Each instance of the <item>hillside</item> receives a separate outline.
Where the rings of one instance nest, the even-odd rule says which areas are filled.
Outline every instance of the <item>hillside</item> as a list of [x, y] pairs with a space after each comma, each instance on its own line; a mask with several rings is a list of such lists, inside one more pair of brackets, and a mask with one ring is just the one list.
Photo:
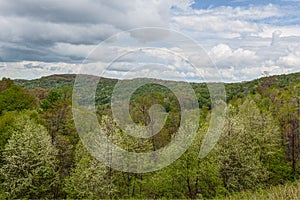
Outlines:
[[[259, 91], [260, 89], [273, 87], [278, 88], [282, 88], [298, 83], [300, 80], [300, 72], [291, 74], [277, 75], [266, 77], [261, 78], [250, 81], [237, 83], [225, 83], [227, 102], [228, 102], [234, 98], [240, 98], [245, 96], [248, 94], [253, 94]], [[47, 89], [61, 89], [65, 87], [73, 87], [76, 76], [75, 74], [63, 74], [61, 75], [54, 75], [43, 77], [39, 79], [28, 80], [17, 79], [13, 81], [18, 85], [19, 85], [28, 89], [42, 88]], [[101, 104], [105, 104], [110, 102], [111, 94], [115, 85], [118, 80], [114, 79], [105, 78], [101, 78], [98, 85], [97, 96], [96, 101]], [[198, 98], [200, 106], [205, 106], [210, 107], [209, 97], [209, 93], [207, 87], [205, 83], [191, 83], [192, 86]], [[170, 93], [170, 91], [166, 90], [156, 86], [155, 89], [156, 92]], [[144, 91], [141, 90], [134, 94], [137, 96], [143, 95], [139, 93]], [[91, 78], [94, 76], [90, 76]]]
[[[247, 82], [225, 84], [227, 95], [227, 112], [221, 129], [212, 121], [221, 122], [211, 109], [208, 90], [205, 83], [191, 83], [200, 103], [200, 115], [193, 115], [193, 106], [183, 111], [175, 95], [169, 89], [158, 84], [148, 84], [137, 89], [131, 96], [129, 107], [122, 103], [113, 108], [124, 108], [130, 112], [113, 115], [110, 105], [112, 91], [118, 80], [104, 78], [99, 82], [96, 95], [95, 118], [103, 129], [104, 140], [92, 123], [89, 100], [84, 97], [91, 94], [85, 90], [74, 97], [80, 97], [78, 103], [72, 104], [72, 94], [75, 75], [54, 75], [34, 80], [16, 80], [4, 79], [0, 81], [0, 199], [28, 198], [73, 199], [223, 199], [299, 199], [300, 155], [300, 97], [300, 73], [266, 77]], [[142, 163], [135, 159], [128, 160], [121, 156], [114, 156], [117, 162], [107, 164], [90, 155], [101, 155], [100, 158], [111, 155], [115, 148], [105, 145], [105, 150], [88, 146], [94, 142], [97, 148], [100, 142], [110, 142], [137, 156], [150, 151], [149, 162]], [[146, 171], [161, 158], [156, 152], [162, 150], [174, 141], [182, 141], [188, 145], [188, 149], [173, 147], [164, 158], [175, 159], [161, 170]], [[157, 133], [154, 133], [155, 121], [162, 119], [152, 115], [151, 110], [157, 103], [166, 110], [165, 120]], [[217, 139], [208, 155], [203, 158], [198, 157], [200, 150], [212, 139]], [[115, 116], [132, 121], [135, 127], [125, 122], [125, 129], [115, 122]], [[186, 94], [182, 82], [167, 82], [176, 88], [181, 94]], [[132, 80], [120, 82], [125, 85], [124, 91], [127, 95]], [[87, 75], [84, 84], [89, 84], [98, 77]], [[179, 149], [186, 150], [178, 157], [172, 155]], [[143, 133], [152, 135], [146, 138], [134, 137]], [[182, 120], [182, 115], [186, 113], [190, 114], [189, 120]], [[143, 166], [147, 173], [134, 173]], [[193, 140], [186, 140], [190, 133], [195, 133]], [[189, 102], [190, 98], [184, 98], [184, 102]], [[159, 84], [168, 81], [158, 80]], [[142, 83], [145, 79], [136, 79]], [[218, 101], [219, 105], [226, 105], [222, 102]], [[183, 131], [181, 137], [179, 131]], [[128, 131], [135, 135], [130, 135]]]
[[[75, 78], [76, 78], [76, 74], [56, 74], [54, 75], [46, 76], [38, 79], [30, 80], [20, 79], [16, 79], [13, 81], [17, 84], [29, 89], [38, 88], [36, 87], [47, 88], [56, 89], [61, 88], [65, 86], [73, 86]], [[271, 76], [256, 79], [251, 81], [236, 83], [225, 83], [227, 88], [242, 88], [235, 91], [240, 91], [251, 90], [262, 82], [268, 82], [272, 83], [275, 87], [284, 87], [294, 83], [300, 81], [300, 72], [296, 73]], [[117, 83], [117, 79], [101, 78], [101, 81], [107, 82], [113, 84]], [[203, 87], [203, 83], [192, 83], [192, 85]]]

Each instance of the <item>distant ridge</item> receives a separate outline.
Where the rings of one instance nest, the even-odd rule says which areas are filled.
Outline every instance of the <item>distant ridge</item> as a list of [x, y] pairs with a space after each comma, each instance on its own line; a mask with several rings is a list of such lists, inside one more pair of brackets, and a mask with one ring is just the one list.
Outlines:
[[[38, 87], [45, 88], [53, 89], [54, 88], [60, 88], [66, 86], [72, 86], [74, 83], [76, 76], [76, 74], [55, 74], [48, 76], [44, 76], [40, 78], [31, 80], [20, 79], [16, 79], [13, 81], [17, 84], [29, 89], [33, 89]], [[265, 77], [258, 78], [250, 81], [246, 81], [231, 83], [223, 83], [226, 85], [238, 85], [243, 84], [248, 85], [252, 83], [265, 82], [263, 81], [271, 80], [275, 81], [275, 85], [279, 87], [283, 87], [288, 85], [289, 84], [300, 81], [300, 72], [295, 73], [278, 75], [274, 75]], [[116, 83], [119, 79], [107, 78], [101, 77], [101, 81], [107, 81], [112, 83]], [[95, 78], [99, 78], [98, 76], [92, 75], [85, 75]], [[193, 84], [206, 84], [204, 83], [190, 83]], [[173, 81], [171, 82], [175, 82], [177, 81]]]

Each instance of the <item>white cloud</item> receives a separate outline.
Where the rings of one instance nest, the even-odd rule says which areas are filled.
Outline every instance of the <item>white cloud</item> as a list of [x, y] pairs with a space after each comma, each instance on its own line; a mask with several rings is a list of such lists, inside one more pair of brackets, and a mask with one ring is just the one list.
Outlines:
[[300, 45], [298, 46], [293, 47], [295, 48], [290, 48], [290, 52], [285, 56], [280, 57], [277, 61], [276, 63], [281, 66], [294, 68], [295, 69], [299, 69], [300, 67]]
[[[192, 38], [205, 48], [226, 81], [248, 80], [260, 76], [262, 71], [270, 71], [274, 73], [299, 71], [300, 61], [300, 24], [297, 18], [290, 19], [291, 8], [282, 7], [274, 4], [259, 6], [230, 7], [230, 6], [215, 7], [207, 9], [192, 9], [193, 0], [174, 0], [159, 1], [155, 0], [109, 1], [80, 0], [75, 2], [70, 0], [65, 1], [51, 0], [44, 1], [22, 0], [17, 2], [0, 0], [0, 25], [2, 30], [0, 34], [0, 61], [11, 61], [0, 65], [1, 76], [9, 76], [13, 78], [31, 78], [54, 73], [76, 73], [79, 67], [76, 63], [83, 61], [99, 42], [118, 32], [130, 29], [151, 26], [174, 29]], [[209, 80], [214, 80], [218, 78], [213, 68], [202, 52], [203, 56], [199, 56], [198, 49], [189, 49], [189, 52], [182, 52], [181, 47], [185, 44], [170, 45], [169, 49], [163, 45], [170, 35], [167, 30], [164, 34], [160, 31], [141, 31], [140, 33], [132, 34], [125, 40], [117, 42], [118, 37], [112, 38], [101, 48], [89, 56], [86, 72], [94, 73], [107, 66], [114, 57], [139, 48], [141, 46], [147, 46], [148, 42], [157, 41], [157, 48], [161, 48], [161, 51], [149, 51], [144, 56], [126, 55], [119, 59], [108, 73], [113, 76], [119, 76], [136, 63], [152, 65], [157, 64], [163, 64], [167, 67], [161, 72], [155, 66], [152, 76], [161, 76], [165, 78], [188, 77], [196, 79], [200, 76], [204, 76]], [[182, 61], [184, 59], [162, 52], [173, 51], [196, 63], [201, 69], [197, 73]], [[134, 38], [139, 40], [134, 43], [130, 40]], [[132, 70], [132, 75], [137, 75], [136, 71]], [[293, 13], [299, 13], [296, 7]]]
[[289, 37], [296, 36], [300, 37], [300, 27], [299, 25], [295, 25], [291, 26], [292, 25], [285, 26], [267, 25], [262, 25], [262, 31], [260, 32], [258, 32], [258, 36], [266, 38], [272, 38], [273, 33], [277, 31], [279, 31], [281, 32], [280, 36], [283, 37]]
[[241, 48], [235, 49], [236, 50], [231, 49], [228, 45], [224, 44], [220, 44], [210, 49], [212, 50], [208, 53], [212, 60], [213, 59], [217, 66], [223, 67], [226, 66], [233, 66], [237, 67], [250, 66], [255, 65], [256, 61], [257, 61], [258, 57], [255, 52], [249, 50], [245, 50]]
[[251, 35], [256, 35], [263, 31], [259, 23], [257, 23], [254, 21], [263, 20], [272, 17], [278, 17], [282, 15], [281, 10], [276, 6], [270, 4], [265, 6], [260, 7], [256, 6], [244, 7], [238, 7], [234, 8], [230, 7], [219, 7], [208, 9], [195, 10], [191, 10], [185, 13], [177, 13], [172, 17], [172, 21], [175, 27], [180, 27], [181, 31], [183, 29], [190, 31], [196, 31], [203, 34], [207, 35], [211, 34], [220, 37], [231, 38], [240, 36]]

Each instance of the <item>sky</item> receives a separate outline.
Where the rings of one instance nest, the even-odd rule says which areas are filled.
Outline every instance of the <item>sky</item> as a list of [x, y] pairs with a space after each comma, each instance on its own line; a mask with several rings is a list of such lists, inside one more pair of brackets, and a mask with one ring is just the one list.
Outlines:
[[[67, 0], [62, 1], [58, 0], [0, 0], [0, 77], [31, 79], [53, 74], [76, 73], [87, 73], [117, 78], [147, 76], [158, 78], [194, 81], [213, 81], [236, 82], [255, 79], [267, 74], [279, 74], [299, 72], [300, 60], [300, 0], [226, 0], [133, 0], [129, 1], [111, 0], [79, 0], [75, 1]], [[158, 27], [164, 31], [154, 31], [150, 29], [140, 29], [144, 27]], [[209, 64], [205, 61], [209, 57]]]

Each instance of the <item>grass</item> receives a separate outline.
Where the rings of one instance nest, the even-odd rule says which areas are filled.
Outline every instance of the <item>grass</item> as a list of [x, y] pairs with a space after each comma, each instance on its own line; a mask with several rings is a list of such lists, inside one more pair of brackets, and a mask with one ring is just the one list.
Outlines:
[[233, 200], [239, 199], [238, 200], [244, 199], [247, 200], [266, 200], [264, 199], [271, 200], [299, 200], [300, 198], [300, 181], [299, 181], [292, 183], [288, 183], [284, 185], [280, 185], [271, 187], [268, 189], [262, 189], [258, 191], [252, 192], [254, 191], [246, 191], [230, 195], [229, 197], [228, 197], [224, 199]]

